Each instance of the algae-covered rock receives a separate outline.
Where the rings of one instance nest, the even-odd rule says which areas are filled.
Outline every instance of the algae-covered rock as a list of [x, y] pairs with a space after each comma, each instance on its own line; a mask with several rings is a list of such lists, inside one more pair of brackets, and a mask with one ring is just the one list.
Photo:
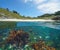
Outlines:
[[8, 44], [12, 44], [13, 45], [14, 44], [21, 47], [21, 46], [25, 46], [25, 44], [27, 44], [29, 40], [29, 34], [28, 33], [21, 30], [17, 30], [19, 31], [11, 31], [6, 41], [7, 41]]
[[39, 42], [32, 44], [32, 48], [35, 50], [56, 50], [56, 49], [50, 46], [47, 46], [45, 43], [45, 41], [41, 40]]

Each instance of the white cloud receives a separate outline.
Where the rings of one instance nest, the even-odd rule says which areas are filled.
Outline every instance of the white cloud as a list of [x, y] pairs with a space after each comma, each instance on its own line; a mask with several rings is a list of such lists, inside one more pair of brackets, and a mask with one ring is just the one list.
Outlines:
[[34, 3], [35, 4], [36, 4], [42, 3], [47, 0], [24, 0], [25, 3], [30, 2]]
[[32, 0], [24, 0], [25, 3], [30, 2], [32, 2]]
[[57, 0], [52, 0], [54, 1], [51, 0], [48, 2], [37, 6], [37, 9], [44, 13], [53, 13], [60, 10], [60, 2]]
[[57, 3], [45, 3], [47, 4], [38, 5], [37, 8], [38, 9], [42, 12], [45, 13], [53, 13], [60, 10], [59, 4]]
[[34, 0], [32, 1], [36, 4], [39, 4], [45, 2], [47, 0]]
[[39, 10], [40, 12], [47, 13], [53, 13], [60, 10], [60, 0], [23, 0], [26, 2], [24, 3], [31, 2], [33, 4], [35, 4], [38, 11]]
[[25, 3], [29, 2], [27, 1], [29, 0], [24, 0]]

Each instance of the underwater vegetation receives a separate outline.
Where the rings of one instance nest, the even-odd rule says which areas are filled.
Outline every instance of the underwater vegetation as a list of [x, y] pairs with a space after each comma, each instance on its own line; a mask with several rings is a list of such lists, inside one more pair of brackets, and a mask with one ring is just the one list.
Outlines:
[[[7, 37], [3, 42], [0, 42], [0, 50], [60, 50], [53, 46], [52, 45], [57, 43], [55, 41], [48, 41], [47, 43], [46, 41], [40, 38], [39, 40], [37, 40], [36, 39], [35, 40], [33, 38], [34, 35], [33, 34], [29, 34], [29, 33], [22, 30], [12, 30], [12, 31], [9, 31], [9, 34]], [[32, 33], [32, 30], [30, 30], [30, 33]], [[1, 36], [0, 36], [0, 39], [1, 39]], [[58, 37], [60, 37], [59, 35]], [[32, 35], [32, 36], [31, 36]], [[32, 38], [31, 37], [32, 37]], [[34, 42], [35, 41], [35, 42]], [[55, 42], [55, 43], [54, 43]]]
[[32, 46], [34, 49], [35, 50], [56, 50], [56, 49], [50, 46], [47, 46], [45, 43], [45, 41], [41, 40], [39, 42], [32, 44]]
[[11, 46], [9, 47], [10, 49], [13, 45], [13, 48], [17, 48], [15, 47], [19, 48], [20, 47], [21, 48], [25, 46], [28, 42], [29, 40], [28, 41], [29, 35], [28, 33], [21, 30], [16, 31], [14, 30], [15, 31], [11, 31], [10, 30], [9, 35], [4, 42], [0, 43], [3, 45], [0, 45], [0, 46], [5, 45], [4, 48], [4, 50], [6, 49], [9, 50], [5, 47], [7, 46]]
[[[60, 27], [59, 29], [60, 25], [60, 22], [56, 23], [58, 22], [53, 23], [49, 23], [48, 21], [48, 23], [44, 22], [46, 23], [43, 22], [39, 23], [40, 22], [31, 22], [33, 23], [26, 22], [28, 23], [24, 22], [0, 22], [0, 50], [60, 50]], [[46, 24], [46, 27], [45, 25]]]

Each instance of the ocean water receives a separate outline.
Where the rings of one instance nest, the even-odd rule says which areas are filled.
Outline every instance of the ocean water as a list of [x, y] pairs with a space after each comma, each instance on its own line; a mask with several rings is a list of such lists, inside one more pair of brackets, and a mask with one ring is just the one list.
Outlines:
[[[29, 41], [32, 42], [37, 41], [37, 42], [41, 39], [43, 39], [46, 43], [50, 42], [48, 43], [50, 44], [46, 44], [53, 47], [58, 48], [60, 47], [60, 23], [46, 22], [17, 22], [16, 25], [15, 29], [14, 27], [13, 30], [22, 30], [29, 33], [30, 34], [31, 34], [30, 38], [34, 40]], [[4, 37], [0, 38], [0, 42], [3, 42], [9, 34], [9, 31], [12, 30], [12, 29], [4, 28], [6, 29], [1, 29], [0, 32], [0, 36], [2, 36], [1, 32], [2, 34], [3, 32], [3, 36]], [[55, 49], [58, 50], [60, 49]], [[25, 50], [24, 48], [23, 50]], [[7, 50], [8, 50], [8, 49], [7, 48]]]
[[18, 29], [22, 29], [27, 32], [31, 31], [30, 30], [34, 33], [34, 37], [37, 39], [38, 39], [38, 37], [43, 39], [46, 40], [54, 40], [58, 41], [56, 40], [60, 39], [60, 24], [55, 23], [57, 24], [55, 24], [42, 22], [18, 22], [17, 25]]

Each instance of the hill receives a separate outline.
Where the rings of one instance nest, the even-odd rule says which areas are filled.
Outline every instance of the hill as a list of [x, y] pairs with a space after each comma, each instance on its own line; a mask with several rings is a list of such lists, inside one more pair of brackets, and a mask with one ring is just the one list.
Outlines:
[[0, 8], [0, 18], [7, 19], [18, 19], [23, 17], [20, 15], [15, 11], [9, 11], [8, 7], [7, 9]]
[[60, 20], [60, 11], [58, 11], [53, 14], [44, 14], [40, 16], [37, 16], [37, 18], [44, 19], [49, 19], [56, 20]]
[[60, 11], [58, 11], [52, 14], [45, 14], [35, 17], [33, 17], [27, 16], [28, 17], [20, 15], [17, 11], [14, 11], [16, 10], [10, 11], [7, 7], [5, 10], [4, 8], [0, 8], [0, 19], [49, 19], [56, 20], [60, 20]]

